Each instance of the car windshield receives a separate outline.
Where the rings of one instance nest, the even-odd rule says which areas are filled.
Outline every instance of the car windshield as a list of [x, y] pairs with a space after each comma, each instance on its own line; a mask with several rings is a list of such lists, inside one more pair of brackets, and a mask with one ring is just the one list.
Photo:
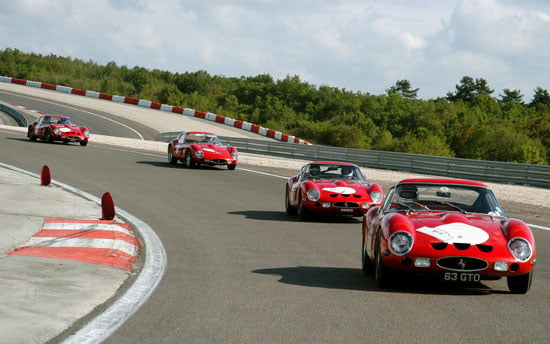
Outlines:
[[304, 179], [342, 179], [360, 181], [366, 182], [366, 179], [360, 168], [354, 165], [326, 164], [311, 164], [304, 170]]
[[384, 205], [384, 211], [452, 211], [464, 213], [479, 213], [497, 216], [505, 217], [503, 210], [492, 192], [487, 188], [465, 185], [419, 184], [400, 184], [390, 191]]
[[220, 140], [217, 136], [212, 134], [196, 133], [191, 133], [186, 136], [186, 143], [208, 143], [213, 144], [220, 145], [222, 144]]
[[57, 118], [52, 119], [54, 120], [53, 123], [65, 125], [75, 126], [76, 124], [73, 120], [67, 117], [58, 117], [60, 118], [55, 119]]

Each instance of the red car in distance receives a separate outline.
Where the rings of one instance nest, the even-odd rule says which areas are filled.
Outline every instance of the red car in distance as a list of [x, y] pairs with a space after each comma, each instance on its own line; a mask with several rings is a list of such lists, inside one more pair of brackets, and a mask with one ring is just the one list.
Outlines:
[[320, 214], [357, 217], [363, 215], [373, 206], [382, 204], [383, 192], [381, 186], [369, 183], [359, 167], [353, 163], [317, 161], [308, 163], [302, 167], [298, 174], [289, 178], [286, 183], [285, 194], [285, 209], [288, 215], [296, 214], [303, 219], [309, 218], [316, 214]]
[[50, 143], [54, 141], [60, 141], [66, 144], [70, 142], [78, 142], [82, 146], [86, 146], [88, 143], [90, 133], [88, 127], [79, 126], [70, 118], [68, 116], [60, 115], [42, 115], [28, 127], [27, 137], [32, 141], [39, 139], [42, 141]]
[[522, 220], [507, 218], [492, 191], [484, 184], [472, 181], [448, 179], [417, 178], [402, 180], [391, 188], [381, 206], [371, 208], [363, 218], [362, 233], [362, 268], [365, 275], [373, 275], [380, 288], [391, 287], [397, 275], [430, 275], [443, 281], [475, 285], [484, 280], [496, 280], [506, 276], [508, 289], [513, 293], [522, 294], [529, 290], [536, 261], [536, 251], [533, 233]]
[[236, 169], [238, 158], [238, 152], [236, 148], [229, 145], [223, 145], [218, 136], [210, 132], [189, 131], [191, 132], [182, 132], [173, 140], [168, 145], [168, 161], [170, 165], [176, 165], [178, 161], [182, 161], [185, 167], [192, 168], [198, 165], [206, 165], [210, 166], [225, 165], [230, 170]]

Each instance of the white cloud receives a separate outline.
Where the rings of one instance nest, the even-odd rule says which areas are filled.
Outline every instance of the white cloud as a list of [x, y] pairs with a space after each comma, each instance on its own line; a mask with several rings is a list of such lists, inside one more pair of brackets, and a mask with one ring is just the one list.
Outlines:
[[298, 74], [301, 79], [316, 85], [327, 85], [380, 95], [398, 80], [406, 79], [420, 89], [419, 96], [426, 98], [445, 96], [466, 75], [476, 78], [485, 78], [498, 96], [504, 88], [520, 89], [528, 99], [537, 86], [549, 89], [550, 69], [547, 62], [550, 57], [550, 3], [540, 1], [480, 0], [391, 0], [387, 1], [363, 0], [302, 1], [280, 0], [203, 1], [195, 0], [14, 0], [6, 3], [0, 15], [0, 49], [17, 48], [23, 51], [74, 57], [103, 64], [114, 60], [118, 65], [139, 66], [177, 72], [204, 70], [212, 74], [231, 76], [270, 74], [276, 79]]

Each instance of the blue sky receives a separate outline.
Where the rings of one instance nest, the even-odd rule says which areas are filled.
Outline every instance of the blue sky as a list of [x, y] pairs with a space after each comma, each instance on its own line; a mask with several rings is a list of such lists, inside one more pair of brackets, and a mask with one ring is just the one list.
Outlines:
[[0, 0], [0, 49], [10, 48], [47, 55], [52, 54], [88, 60], [103, 64], [113, 61], [120, 66], [138, 66], [181, 73], [205, 70], [210, 74], [234, 77], [270, 74], [275, 80], [295, 75], [315, 86], [325, 85], [378, 95], [382, 94], [398, 80], [409, 80], [413, 88], [420, 88], [418, 96], [423, 99], [437, 98], [453, 91], [462, 77], [484, 78], [495, 91], [492, 96], [499, 97], [505, 88], [520, 90], [528, 103], [536, 86], [550, 90], [550, 1], [540, 0], [389, 0], [385, 1], [363, 0], [256, 0], [31, 0]]

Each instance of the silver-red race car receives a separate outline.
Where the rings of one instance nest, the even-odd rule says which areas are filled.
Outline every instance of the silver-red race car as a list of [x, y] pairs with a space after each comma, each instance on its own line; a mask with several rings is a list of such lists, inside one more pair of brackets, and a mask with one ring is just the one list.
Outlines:
[[229, 145], [223, 145], [219, 138], [214, 134], [210, 132], [205, 132], [193, 131], [191, 132], [182, 132], [173, 140], [168, 145], [168, 161], [170, 165], [175, 165], [178, 161], [182, 161], [185, 166], [191, 168], [197, 165], [207, 165], [209, 166], [224, 165], [230, 170], [236, 169], [238, 158], [238, 152], [236, 148]]
[[60, 141], [66, 144], [70, 142], [79, 142], [81, 146], [86, 146], [88, 143], [90, 133], [88, 127], [79, 126], [70, 118], [68, 116], [60, 115], [42, 115], [28, 127], [27, 137], [32, 141], [36, 141], [38, 139], [50, 143], [54, 141]]
[[374, 276], [380, 288], [391, 286], [397, 275], [418, 275], [431, 276], [442, 281], [476, 285], [483, 280], [507, 278], [507, 286], [512, 293], [525, 293], [530, 289], [536, 258], [535, 240], [530, 228], [521, 220], [508, 218], [491, 190], [484, 184], [472, 181], [448, 179], [417, 178], [402, 180], [390, 189], [382, 206], [371, 208], [363, 218], [362, 233], [362, 267], [365, 274]]
[[285, 189], [285, 207], [287, 214], [292, 215], [296, 214], [304, 219], [316, 214], [355, 216], [362, 216], [373, 206], [382, 204], [383, 192], [381, 186], [369, 183], [359, 167], [352, 163], [319, 161], [309, 163], [303, 166], [297, 175], [291, 177], [287, 180]]

